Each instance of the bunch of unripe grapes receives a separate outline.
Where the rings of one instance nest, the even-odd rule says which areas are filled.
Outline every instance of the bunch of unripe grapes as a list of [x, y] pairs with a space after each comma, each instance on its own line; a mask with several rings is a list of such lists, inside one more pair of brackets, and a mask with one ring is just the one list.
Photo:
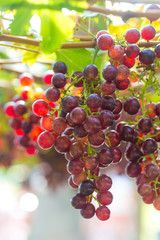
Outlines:
[[[142, 197], [145, 203], [153, 204], [156, 209], [160, 210], [160, 175], [158, 155], [158, 142], [160, 142], [160, 130], [159, 126], [160, 108], [160, 103], [153, 103], [147, 102], [147, 97], [140, 101], [141, 93], [136, 94], [126, 98], [124, 93], [131, 85], [130, 80], [130, 68], [139, 65], [145, 68], [149, 67], [153, 68], [155, 60], [160, 58], [160, 44], [153, 49], [145, 49], [141, 50], [137, 44], [140, 38], [149, 41], [155, 37], [156, 31], [153, 26], [149, 25], [142, 28], [141, 33], [136, 29], [131, 29], [126, 32], [123, 42], [115, 40], [107, 31], [103, 30], [97, 33], [97, 45], [100, 50], [107, 51], [109, 59], [101, 74], [96, 65], [92, 64], [86, 65], [82, 71], [77, 71], [69, 75], [66, 63], [59, 61], [53, 65], [54, 74], [51, 79], [51, 86], [45, 90], [45, 98], [36, 100], [32, 105], [32, 110], [34, 115], [41, 118], [40, 120], [43, 131], [39, 135], [37, 141], [39, 147], [46, 150], [54, 147], [56, 151], [64, 155], [67, 161], [67, 170], [70, 175], [68, 182], [72, 188], [78, 189], [78, 193], [70, 200], [73, 207], [80, 210], [81, 215], [85, 218], [90, 218], [95, 215], [101, 220], [107, 220], [110, 216], [110, 211], [108, 205], [112, 203], [113, 197], [110, 191], [112, 184], [111, 178], [107, 175], [100, 172], [111, 164], [115, 164], [119, 163], [124, 155], [128, 161], [126, 168], [126, 175], [137, 180], [138, 192]], [[125, 114], [131, 117], [134, 121], [120, 121], [119, 118]], [[125, 154], [121, 150], [121, 142], [126, 143]], [[148, 81], [146, 74], [143, 84]], [[143, 89], [143, 96], [146, 97], [146, 93]], [[149, 71], [147, 68], [147, 75]]]

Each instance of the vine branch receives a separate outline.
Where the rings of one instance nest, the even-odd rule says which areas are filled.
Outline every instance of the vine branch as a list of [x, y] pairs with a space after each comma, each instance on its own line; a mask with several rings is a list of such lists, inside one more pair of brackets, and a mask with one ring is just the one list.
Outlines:
[[89, 6], [87, 10], [92, 12], [101, 13], [107, 15], [112, 15], [119, 16], [123, 18], [127, 18], [127, 19], [135, 17], [137, 18], [142, 17], [160, 17], [160, 10], [152, 10], [152, 12], [139, 12], [125, 11], [127, 12], [121, 11], [111, 10], [109, 9], [98, 7]]
[[0, 41], [6, 41], [19, 43], [24, 44], [36, 46], [39, 46], [40, 44], [40, 40], [36, 40], [22, 37], [18, 36], [3, 34], [1, 35], [0, 36]]
[[[73, 48], [94, 48], [96, 45], [96, 41], [85, 41], [83, 42], [71, 42], [63, 43], [61, 46], [62, 49]], [[160, 41], [154, 41], [146, 42], [142, 41], [140, 42], [139, 42], [138, 46], [140, 47], [144, 47], [148, 48], [149, 47], [153, 47], [159, 44], [160, 44]]]
[[0, 46], [4, 46], [14, 48], [23, 50], [37, 53], [41, 53], [40, 52], [39, 50], [36, 50], [24, 47], [15, 45], [7, 44], [0, 43]]
[[115, 3], [116, 2], [120, 3], [121, 2], [125, 3], [140, 4], [144, 3], [145, 4], [159, 4], [160, 3], [159, 0], [111, 0], [109, 1]]

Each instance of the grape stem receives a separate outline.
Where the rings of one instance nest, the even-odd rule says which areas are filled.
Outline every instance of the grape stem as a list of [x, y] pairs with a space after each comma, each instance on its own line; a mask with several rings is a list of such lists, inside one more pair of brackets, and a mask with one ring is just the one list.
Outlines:
[[75, 25], [77, 26], [82, 30], [92, 37], [95, 38], [95, 35], [93, 34], [89, 31], [83, 27], [78, 23]]
[[96, 45], [95, 49], [92, 61], [92, 63], [93, 65], [95, 61], [98, 53], [99, 51], [99, 49]]

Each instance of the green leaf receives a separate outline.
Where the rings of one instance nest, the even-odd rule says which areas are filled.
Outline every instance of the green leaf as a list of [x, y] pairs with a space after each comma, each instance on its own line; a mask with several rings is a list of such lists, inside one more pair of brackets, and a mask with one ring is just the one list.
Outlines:
[[32, 12], [31, 10], [27, 10], [27, 12], [25, 8], [20, 8], [22, 9], [18, 9], [14, 17], [14, 19], [10, 25], [11, 33], [17, 35], [26, 35], [28, 32], [30, 26], [30, 22], [29, 22], [32, 16]]
[[43, 10], [40, 15], [41, 19], [41, 33], [40, 33], [42, 37], [42, 51], [44, 51], [46, 53], [51, 53], [56, 50], [54, 49], [60, 48], [62, 43], [67, 39], [65, 38], [71, 38], [73, 34], [73, 30], [74, 22], [68, 16], [64, 16], [62, 12], [55, 11]]
[[[94, 52], [94, 50], [80, 49], [58, 49], [60, 50], [56, 50], [57, 61], [62, 61], [66, 63], [69, 71], [69, 73], [76, 71], [83, 71], [84, 67], [89, 64], [91, 64]], [[96, 66], [100, 69], [103, 64], [102, 65], [103, 61], [104, 63], [105, 55], [101, 53], [97, 56], [95, 63]]]

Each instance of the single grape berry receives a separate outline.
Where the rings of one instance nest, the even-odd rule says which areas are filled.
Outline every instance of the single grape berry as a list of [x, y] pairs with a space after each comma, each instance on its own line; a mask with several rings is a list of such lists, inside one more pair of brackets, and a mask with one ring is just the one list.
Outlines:
[[22, 100], [18, 100], [15, 104], [14, 106], [14, 110], [15, 114], [19, 115], [20, 116], [21, 116], [27, 112], [27, 109], [26, 102]]
[[106, 95], [111, 95], [115, 92], [116, 88], [116, 84], [113, 82], [111, 82], [103, 81], [100, 86], [100, 88], [103, 94]]
[[133, 44], [138, 42], [140, 38], [140, 33], [137, 29], [133, 28], [132, 28], [128, 30], [127, 30], [125, 34], [125, 38], [128, 43]]
[[97, 40], [97, 44], [98, 48], [104, 51], [108, 50], [112, 47], [114, 42], [112, 37], [108, 34], [104, 34], [100, 36]]
[[125, 154], [127, 159], [132, 162], [140, 162], [142, 161], [143, 153], [141, 151], [136, 145], [133, 144], [131, 145], [126, 149]]
[[88, 196], [92, 194], [93, 193], [95, 188], [94, 183], [90, 180], [84, 180], [79, 186], [80, 194], [85, 195], [83, 196]]
[[124, 112], [125, 110], [128, 114], [132, 115], [137, 114], [140, 108], [140, 104], [138, 99], [135, 97], [129, 97], [129, 99], [128, 97], [124, 103]]
[[147, 118], [143, 118], [139, 120], [138, 125], [139, 130], [143, 133], [147, 133], [151, 131], [153, 127], [152, 121], [148, 118], [146, 117]]
[[155, 152], [156, 151], [158, 146], [157, 147], [157, 142], [153, 139], [151, 138], [146, 139], [143, 143], [142, 146], [142, 148], [143, 152], [147, 154], [151, 154]]
[[118, 81], [122, 81], [128, 79], [130, 73], [128, 67], [127, 67], [124, 65], [119, 65], [117, 68], [118, 71], [117, 78]]
[[109, 219], [110, 217], [110, 211], [108, 207], [104, 206], [99, 206], [101, 207], [98, 207], [96, 211], [96, 215], [98, 219], [104, 221]]
[[134, 58], [130, 58], [126, 55], [124, 55], [123, 60], [123, 65], [127, 66], [128, 68], [132, 68], [135, 64], [135, 59]]
[[47, 85], [51, 85], [51, 79], [54, 73], [53, 74], [53, 70], [49, 70], [45, 72], [42, 80], [43, 80], [43, 82]]
[[19, 77], [19, 81], [21, 86], [31, 86], [34, 82], [34, 80], [31, 74], [29, 73], [22, 73]]
[[97, 178], [95, 182], [96, 188], [100, 191], [106, 191], [110, 189], [112, 185], [112, 179], [108, 176], [104, 174], [103, 174]]
[[70, 149], [71, 143], [70, 139], [65, 136], [60, 136], [56, 138], [54, 146], [56, 151], [60, 153], [64, 153], [69, 151]]
[[155, 52], [151, 51], [153, 50], [147, 49], [145, 49], [141, 51], [139, 55], [139, 60], [142, 64], [147, 65], [152, 65], [150, 64], [154, 63], [156, 57]]
[[91, 81], [91, 80], [95, 80], [98, 75], [98, 69], [96, 65], [92, 64], [88, 65], [84, 68], [83, 73], [83, 74], [86, 79], [86, 80]]
[[54, 74], [51, 80], [52, 83], [54, 87], [58, 88], [62, 88], [66, 85], [67, 81], [67, 80], [64, 74], [62, 73], [58, 73]]
[[155, 178], [159, 175], [160, 171], [158, 166], [152, 163], [147, 165], [146, 165], [144, 169], [144, 175], [148, 178], [154, 179]]
[[70, 117], [75, 124], [80, 124], [84, 122], [86, 118], [87, 115], [85, 110], [84, 109], [80, 107], [77, 107], [73, 109], [70, 114]]
[[102, 103], [101, 108], [104, 110], [114, 111], [114, 110], [116, 106], [116, 102], [114, 98], [110, 96], [103, 96], [102, 99]]
[[33, 103], [32, 108], [33, 113], [36, 114], [36, 115], [41, 117], [47, 114], [49, 110], [49, 105], [45, 100], [41, 99], [40, 99], [38, 100], [37, 100]]
[[78, 137], [79, 138], [85, 138], [83, 137], [87, 136], [87, 134], [88, 134], [84, 128], [84, 125], [82, 124], [77, 124], [74, 128], [74, 135]]
[[55, 138], [53, 134], [47, 131], [45, 131], [41, 133], [38, 137], [37, 141], [39, 146], [43, 149], [49, 149], [53, 146], [55, 142]]
[[141, 34], [142, 38], [146, 40], [150, 40], [154, 38], [156, 34], [156, 31], [154, 27], [150, 25], [146, 25], [148, 26], [144, 26], [141, 31]]
[[80, 158], [83, 154], [84, 153], [84, 149], [83, 145], [79, 142], [75, 142], [71, 145], [70, 150], [69, 152], [74, 159], [76, 158]]
[[95, 212], [95, 208], [93, 204], [91, 203], [87, 203], [81, 210], [80, 212], [83, 217], [87, 219], [92, 218], [94, 216]]
[[108, 51], [108, 53], [109, 57], [113, 60], [119, 60], [123, 57], [124, 53], [124, 49], [119, 45], [113, 45]]
[[108, 81], [110, 82], [111, 81], [115, 80], [117, 76], [118, 72], [117, 68], [113, 65], [108, 65], [103, 69], [102, 74], [103, 78]]
[[119, 114], [122, 110], [122, 101], [118, 99], [116, 99], [116, 107], [113, 112], [114, 115]]
[[84, 158], [84, 165], [86, 170], [90, 170], [91, 171], [96, 169], [98, 165], [98, 159], [94, 156], [88, 156]]
[[122, 126], [120, 130], [119, 135], [121, 139], [122, 140], [128, 142], [132, 140], [133, 138], [134, 131], [130, 126], [124, 125], [126, 126]]
[[58, 61], [54, 63], [53, 68], [54, 73], [61, 73], [66, 74], [67, 72], [67, 67], [65, 63], [61, 61]]
[[61, 107], [64, 112], [71, 112], [74, 108], [78, 106], [78, 101], [76, 97], [72, 96], [71, 96], [67, 95], [69, 96], [64, 97], [61, 102]]
[[114, 116], [112, 112], [108, 110], [102, 110], [99, 115], [99, 119], [101, 123], [102, 126], [106, 127], [111, 126], [114, 122]]
[[45, 96], [48, 101], [52, 102], [56, 102], [60, 97], [60, 93], [59, 89], [58, 89], [55, 87], [52, 87], [48, 88], [45, 92]]
[[136, 163], [131, 163], [133, 162], [129, 163], [128, 164], [126, 167], [126, 172], [129, 177], [133, 178], [138, 176], [141, 172], [141, 168], [140, 164]]
[[135, 58], [139, 55], [140, 51], [139, 47], [135, 44], [130, 44], [132, 45], [128, 45], [125, 50], [127, 57], [131, 58]]
[[64, 133], [64, 131], [67, 127], [67, 123], [66, 122], [63, 118], [59, 117], [57, 118], [55, 118], [52, 123], [52, 127], [53, 131], [54, 131], [59, 134], [61, 134], [63, 131]]
[[101, 101], [102, 101], [98, 94], [90, 94], [87, 98], [86, 102], [87, 106], [91, 109], [96, 109], [100, 107], [101, 105]]
[[107, 205], [111, 204], [113, 200], [113, 196], [111, 192], [109, 191], [102, 192], [100, 191], [97, 195], [97, 199], [101, 204], [105, 206], [106, 205]]
[[130, 84], [129, 79], [128, 79], [121, 81], [117, 80], [115, 81], [116, 85], [116, 88], [119, 90], [124, 90], [128, 88], [129, 84]]
[[84, 195], [80, 194], [77, 194], [73, 196], [71, 200], [71, 203], [74, 208], [78, 209], [82, 209], [85, 205], [87, 203], [86, 198]]
[[101, 126], [101, 122], [100, 121], [97, 117], [93, 116], [90, 116], [85, 120], [84, 125], [84, 130], [85, 128], [86, 132], [91, 133], [96, 133], [99, 129], [100, 131]]
[[109, 150], [111, 149], [106, 148], [102, 148], [104, 149], [101, 149], [98, 153], [97, 157], [99, 162], [104, 166], [106, 166], [112, 162], [113, 160], [113, 155], [111, 151]]
[[105, 137], [105, 135], [102, 130], [100, 130], [95, 133], [89, 133], [88, 135], [88, 139], [91, 145], [99, 147], [100, 146], [104, 143]]

